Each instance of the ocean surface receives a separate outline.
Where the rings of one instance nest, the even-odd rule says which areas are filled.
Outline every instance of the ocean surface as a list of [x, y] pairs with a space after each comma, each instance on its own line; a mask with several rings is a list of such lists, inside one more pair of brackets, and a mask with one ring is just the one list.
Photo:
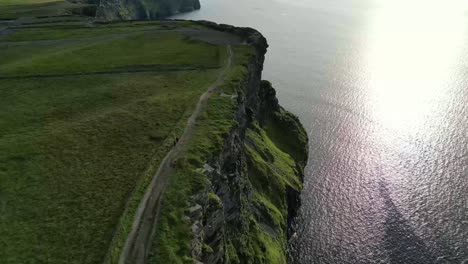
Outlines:
[[382, 263], [403, 264], [459, 263], [468, 264], [468, 1], [443, 0], [202, 0], [202, 10], [177, 16], [178, 18], [211, 20], [216, 22], [256, 28], [266, 36], [270, 44], [263, 78], [272, 81], [282, 105], [299, 116], [310, 136], [310, 155], [302, 197], [303, 203], [297, 223], [297, 237], [290, 242], [290, 251], [297, 263], [338, 264]]

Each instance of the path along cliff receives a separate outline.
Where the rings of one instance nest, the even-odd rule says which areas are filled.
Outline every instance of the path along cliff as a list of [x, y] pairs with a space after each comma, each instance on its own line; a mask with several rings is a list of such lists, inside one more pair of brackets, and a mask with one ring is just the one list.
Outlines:
[[249, 28], [240, 28], [200, 21], [204, 26], [241, 37], [244, 44], [232, 46], [228, 62], [218, 79], [201, 98], [195, 111], [182, 137], [163, 162], [137, 213], [133, 227], [120, 259], [120, 263], [208, 263], [287, 263], [286, 245], [292, 220], [300, 204], [299, 195], [302, 188], [303, 171], [307, 158], [307, 136], [297, 117], [282, 108], [270, 83], [261, 79], [264, 58], [268, 44], [259, 32]]
[[167, 179], [175, 170], [174, 164], [183, 152], [187, 142], [191, 140], [195, 126], [196, 121], [214, 91], [226, 79], [226, 74], [232, 66], [232, 50], [230, 46], [227, 46], [228, 56], [225, 67], [221, 71], [217, 80], [208, 88], [206, 92], [202, 94], [194, 110], [188, 121], [183, 133], [172, 149], [168, 152], [161, 163], [146, 192], [137, 210], [131, 230], [128, 236], [122, 253], [120, 257], [119, 264], [132, 263], [136, 264], [141, 263], [146, 263], [149, 252], [149, 247], [151, 244], [151, 236], [154, 232], [154, 226], [157, 225], [157, 221], [160, 209], [160, 199], [167, 183]]

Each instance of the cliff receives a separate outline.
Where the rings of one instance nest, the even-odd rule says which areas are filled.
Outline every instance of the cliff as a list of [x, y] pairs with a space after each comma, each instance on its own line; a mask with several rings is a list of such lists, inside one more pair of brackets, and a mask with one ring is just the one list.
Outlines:
[[100, 20], [110, 21], [121, 20], [140, 20], [159, 19], [183, 12], [189, 12], [195, 10], [200, 9], [200, 4], [199, 0], [100, 0], [97, 9], [96, 18]]
[[[121, 263], [132, 229], [145, 234], [144, 239], [136, 239], [130, 252], [142, 252], [144, 259], [126, 263], [285, 263], [289, 221], [297, 212], [304, 168], [307, 157], [307, 137], [298, 119], [280, 106], [270, 82], [261, 80], [264, 58], [268, 46], [264, 37], [255, 30], [205, 22], [181, 21], [132, 21], [113, 23], [92, 22], [85, 16], [93, 13], [93, 0], [72, 4], [64, 2], [1, 9], [0, 16], [19, 18], [28, 15], [34, 9], [35, 20], [7, 21], [0, 33], [0, 44], [6, 49], [0, 70], [4, 95], [0, 97], [0, 106], [8, 107], [0, 131], [0, 143], [0, 178], [5, 179], [0, 189], [0, 229], [5, 231], [0, 238], [0, 263]], [[107, 13], [109, 19], [130, 18], [138, 13], [131, 6], [142, 4], [115, 1]], [[150, 206], [144, 206], [146, 192], [152, 193], [151, 185], [160, 190]], [[158, 174], [159, 167], [170, 168], [170, 173]], [[146, 213], [151, 217], [137, 217], [140, 208]]]
[[[210, 148], [209, 153], [197, 154], [204, 143], [199, 143], [192, 153], [197, 156], [197, 161], [193, 163], [192, 171], [188, 170], [184, 173], [197, 178], [197, 184], [191, 188], [185, 202], [180, 188], [168, 187], [168, 195], [157, 232], [153, 256], [154, 263], [239, 263], [286, 263], [286, 250], [289, 222], [295, 215], [300, 204], [299, 193], [302, 188], [303, 170], [307, 160], [307, 136], [298, 119], [279, 105], [275, 91], [269, 82], [261, 80], [264, 58], [268, 44], [261, 34], [251, 28], [240, 28], [203, 22], [204, 25], [218, 30], [233, 33], [241, 37], [254, 48], [243, 57], [245, 61], [240, 69], [228, 82], [228, 88], [223, 87], [222, 94], [235, 98], [231, 108], [223, 113], [214, 115], [207, 109], [207, 117], [226, 126], [221, 135], [218, 147]], [[174, 205], [172, 199], [189, 208], [178, 214], [176, 209], [164, 209]], [[190, 236], [180, 236], [183, 231], [190, 232]], [[179, 224], [175, 223], [179, 217], [185, 220]], [[179, 240], [191, 241], [186, 245]], [[211, 138], [210, 134], [204, 133], [204, 137]], [[243, 59], [238, 56], [235, 60], [239, 61]], [[226, 98], [224, 105], [230, 104]], [[171, 198], [171, 192], [176, 193]], [[184, 229], [184, 224], [190, 227]]]

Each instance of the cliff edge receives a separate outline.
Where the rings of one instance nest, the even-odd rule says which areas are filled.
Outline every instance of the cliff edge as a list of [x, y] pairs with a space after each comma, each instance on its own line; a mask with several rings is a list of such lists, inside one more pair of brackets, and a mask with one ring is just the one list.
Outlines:
[[[161, 218], [158, 223], [154, 244], [153, 260], [157, 263], [244, 263], [287, 263], [286, 246], [290, 221], [295, 216], [300, 204], [299, 196], [303, 181], [303, 169], [306, 163], [308, 154], [307, 149], [308, 138], [298, 118], [281, 107], [270, 82], [261, 80], [264, 58], [268, 46], [264, 37], [258, 31], [248, 28], [240, 28], [208, 22], [201, 22], [204, 26], [235, 34], [243, 38], [248, 45], [235, 49], [235, 60], [240, 66], [232, 73], [231, 77], [219, 91], [220, 97], [211, 99], [210, 106], [206, 111], [207, 130], [203, 134], [205, 140], [194, 138], [194, 147], [189, 149], [190, 156], [178, 163], [184, 176], [176, 174], [170, 181], [165, 200], [163, 201]], [[182, 186], [186, 186], [187, 181], [195, 181], [184, 194]], [[214, 141], [218, 143], [210, 145], [209, 141]], [[225, 110], [218, 112], [221, 105]], [[182, 211], [177, 205], [186, 208]], [[205, 120], [200, 120], [202, 127]], [[211, 130], [218, 131], [212, 134]]]

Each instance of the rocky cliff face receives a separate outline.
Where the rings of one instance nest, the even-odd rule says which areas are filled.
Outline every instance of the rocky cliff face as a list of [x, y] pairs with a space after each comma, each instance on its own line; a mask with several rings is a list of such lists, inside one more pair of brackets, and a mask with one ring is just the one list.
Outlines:
[[192, 197], [190, 208], [190, 215], [194, 237], [191, 244], [192, 258], [202, 263], [286, 263], [286, 246], [290, 221], [295, 215], [300, 204], [299, 193], [302, 188], [303, 170], [307, 160], [307, 136], [298, 119], [279, 105], [274, 90], [269, 82], [261, 80], [264, 57], [267, 47], [266, 40], [257, 32], [251, 29], [243, 29], [207, 23], [214, 28], [235, 33], [244, 37], [256, 47], [257, 53], [249, 62], [247, 78], [239, 83], [237, 102], [236, 120], [238, 125], [232, 129], [225, 139], [222, 151], [209, 160], [203, 167], [203, 171], [210, 183], [207, 188]]
[[200, 8], [200, 4], [199, 0], [100, 0], [97, 9], [96, 18], [100, 20], [110, 21], [121, 20], [135, 20], [160, 19], [179, 13], [192, 11]]

